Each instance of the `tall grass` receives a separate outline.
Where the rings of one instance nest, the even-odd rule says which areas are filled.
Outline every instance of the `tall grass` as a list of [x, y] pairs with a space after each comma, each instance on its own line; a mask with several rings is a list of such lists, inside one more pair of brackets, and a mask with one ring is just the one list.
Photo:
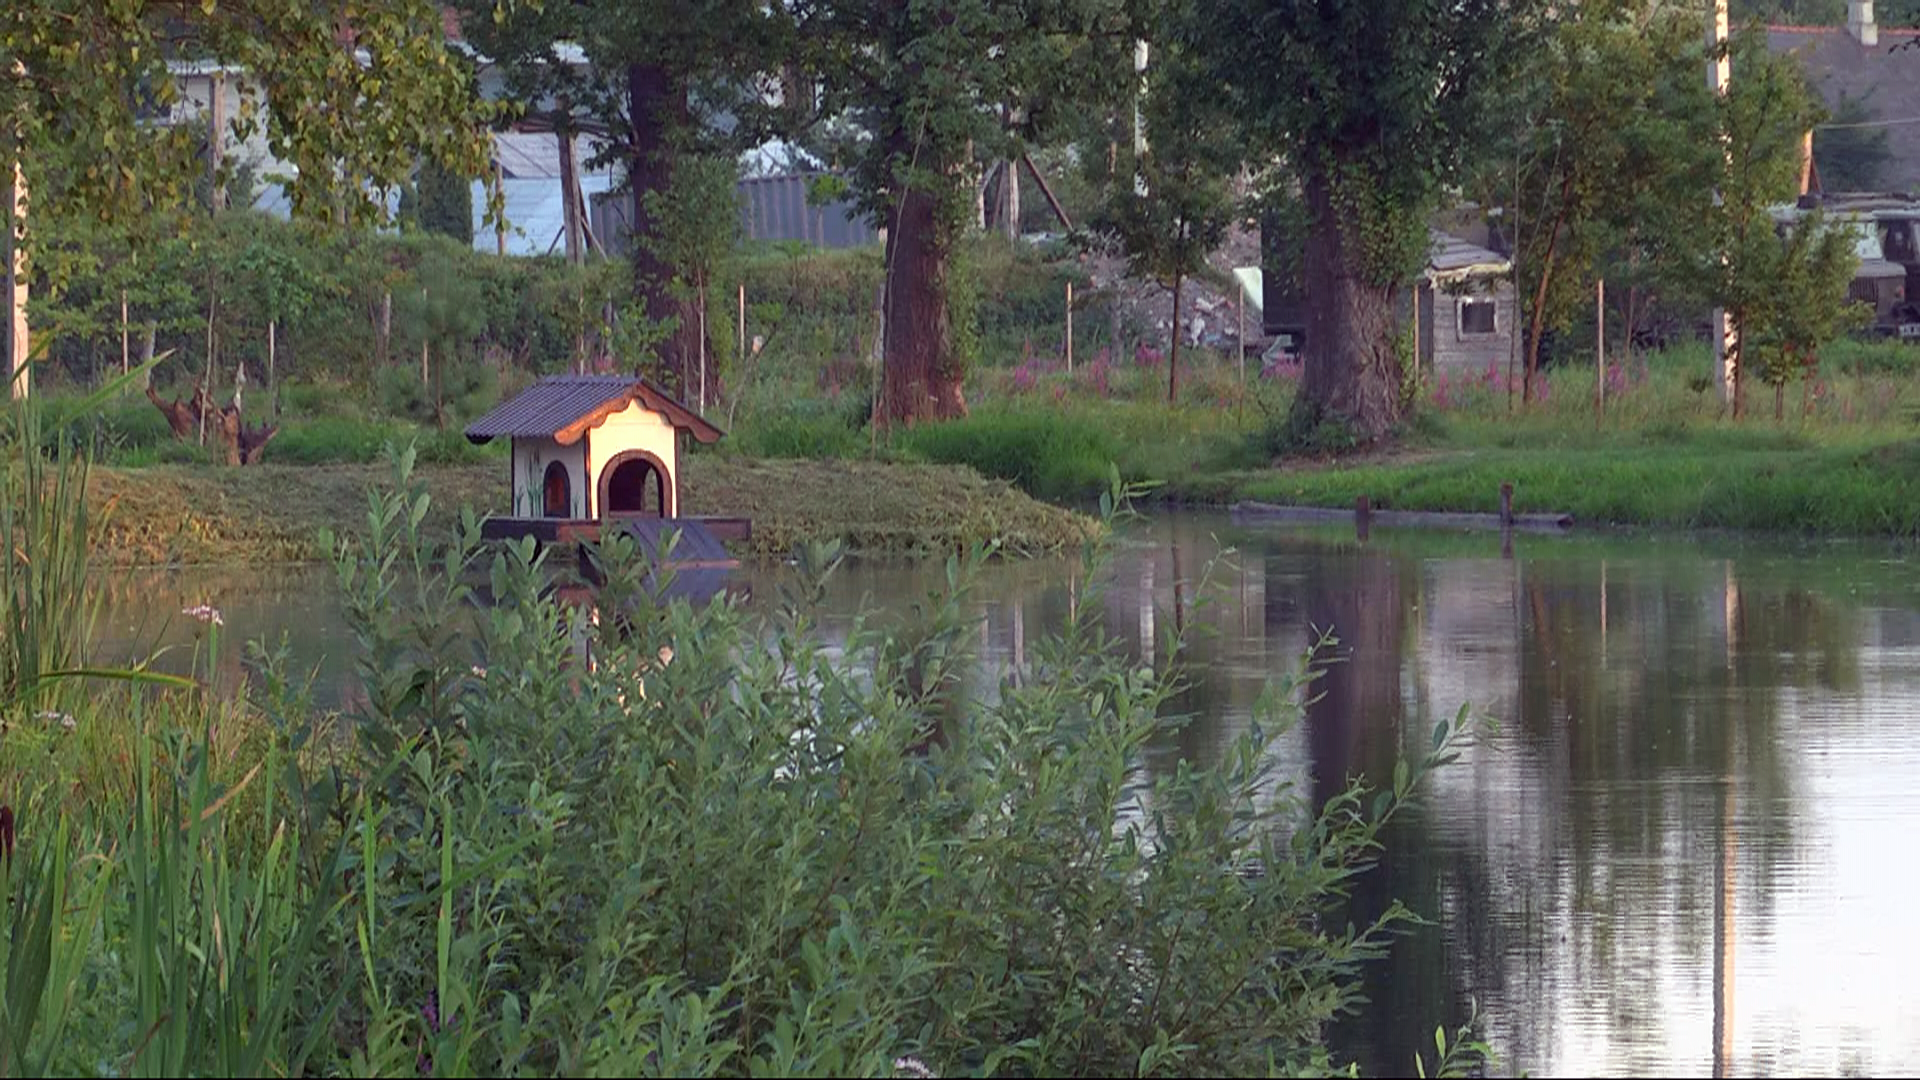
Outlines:
[[0, 617], [5, 619], [0, 646], [0, 701], [33, 707], [45, 704], [45, 675], [82, 667], [99, 605], [88, 589], [89, 504], [85, 496], [89, 460], [60, 433], [49, 447], [39, 409], [30, 405], [11, 410], [3, 436], [12, 452], [0, 474], [0, 587]]

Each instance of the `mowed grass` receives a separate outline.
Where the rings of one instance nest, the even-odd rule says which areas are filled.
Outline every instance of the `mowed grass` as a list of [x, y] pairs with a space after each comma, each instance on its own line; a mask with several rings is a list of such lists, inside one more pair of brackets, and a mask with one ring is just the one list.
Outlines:
[[[862, 461], [761, 461], [698, 453], [684, 461], [683, 504], [689, 515], [747, 516], [753, 520], [754, 534], [741, 553], [758, 557], [783, 557], [805, 541], [839, 539], [856, 553], [932, 555], [998, 539], [1009, 553], [1052, 552], [1080, 542], [1094, 526], [1086, 516], [1036, 501], [1004, 481], [989, 479], [966, 467]], [[322, 530], [353, 539], [365, 529], [368, 492], [390, 480], [388, 465], [262, 465], [250, 467], [154, 466], [135, 469], [95, 468], [88, 490], [95, 507], [109, 512], [97, 535], [95, 558], [114, 565], [269, 564], [323, 559]], [[507, 507], [507, 466], [503, 461], [474, 465], [420, 465], [416, 471], [433, 497], [428, 529], [450, 532], [464, 507], [481, 516]]]
[[1172, 490], [1205, 502], [1249, 499], [1280, 504], [1349, 507], [1363, 494], [1378, 508], [1491, 512], [1498, 509], [1500, 485], [1511, 482], [1518, 512], [1565, 512], [1585, 524], [1750, 530], [1811, 535], [1913, 536], [1920, 528], [1920, 348], [1843, 343], [1816, 383], [1786, 386], [1777, 420], [1771, 387], [1751, 386], [1748, 417], [1735, 422], [1712, 389], [1699, 386], [1710, 360], [1701, 347], [1680, 348], [1611, 373], [1605, 413], [1595, 413], [1592, 370], [1560, 369], [1549, 372], [1544, 401], [1509, 401], [1503, 372], [1451, 373], [1448, 381], [1430, 380], [1415, 414], [1397, 441], [1384, 449], [1328, 459], [1286, 458], [1256, 469], [1227, 469], [1172, 483]]
[[1291, 505], [1348, 506], [1365, 494], [1377, 509], [1497, 511], [1501, 483], [1513, 483], [1516, 512], [1570, 512], [1579, 523], [1757, 530], [1793, 533], [1911, 536], [1920, 533], [1920, 440], [1909, 439], [1873, 445], [1738, 448], [1744, 439], [1706, 436], [1677, 445], [1574, 448], [1438, 450], [1415, 459], [1288, 469], [1243, 477], [1236, 490], [1244, 498]]

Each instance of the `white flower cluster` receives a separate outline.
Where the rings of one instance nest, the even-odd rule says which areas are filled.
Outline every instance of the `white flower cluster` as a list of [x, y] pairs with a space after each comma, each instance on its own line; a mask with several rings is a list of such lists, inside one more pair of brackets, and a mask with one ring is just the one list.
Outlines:
[[216, 626], [224, 625], [223, 615], [218, 609], [206, 604], [201, 604], [196, 606], [183, 609], [181, 614], [195, 619], [203, 623], [209, 623]]

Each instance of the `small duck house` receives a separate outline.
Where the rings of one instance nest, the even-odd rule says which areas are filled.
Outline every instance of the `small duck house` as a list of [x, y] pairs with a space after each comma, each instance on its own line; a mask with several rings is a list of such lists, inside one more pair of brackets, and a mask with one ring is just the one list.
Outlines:
[[[503, 437], [511, 439], [511, 520], [519, 532], [549, 540], [562, 538], [562, 525], [585, 526], [626, 519], [677, 519], [681, 517], [678, 450], [682, 431], [708, 445], [723, 437], [722, 431], [645, 378], [630, 376], [572, 375], [546, 377], [469, 425], [465, 436], [478, 445]], [[582, 536], [598, 530], [564, 530]]]

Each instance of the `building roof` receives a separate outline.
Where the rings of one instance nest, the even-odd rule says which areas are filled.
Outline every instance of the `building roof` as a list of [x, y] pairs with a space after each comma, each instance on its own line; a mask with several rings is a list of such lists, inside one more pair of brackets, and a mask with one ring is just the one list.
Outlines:
[[634, 401], [665, 416], [675, 428], [688, 431], [701, 443], [713, 443], [723, 436], [721, 430], [673, 398], [663, 389], [645, 377], [610, 375], [569, 375], [544, 377], [526, 390], [470, 424], [464, 433], [473, 443], [484, 443], [501, 436], [551, 438], [563, 445], [570, 445]]
[[1883, 122], [1891, 155], [1884, 177], [1886, 184], [1899, 189], [1920, 189], [1920, 30], [1879, 27], [1879, 45], [1864, 46], [1843, 28], [1773, 26], [1767, 31], [1769, 47], [1776, 54], [1792, 54], [1800, 59], [1810, 81], [1831, 108], [1837, 105], [1842, 95], [1860, 100], [1877, 121]]
[[1432, 230], [1433, 248], [1429, 261], [1427, 277], [1433, 282], [1443, 284], [1479, 277], [1504, 275], [1511, 271], [1511, 262], [1499, 254], [1438, 230]]

